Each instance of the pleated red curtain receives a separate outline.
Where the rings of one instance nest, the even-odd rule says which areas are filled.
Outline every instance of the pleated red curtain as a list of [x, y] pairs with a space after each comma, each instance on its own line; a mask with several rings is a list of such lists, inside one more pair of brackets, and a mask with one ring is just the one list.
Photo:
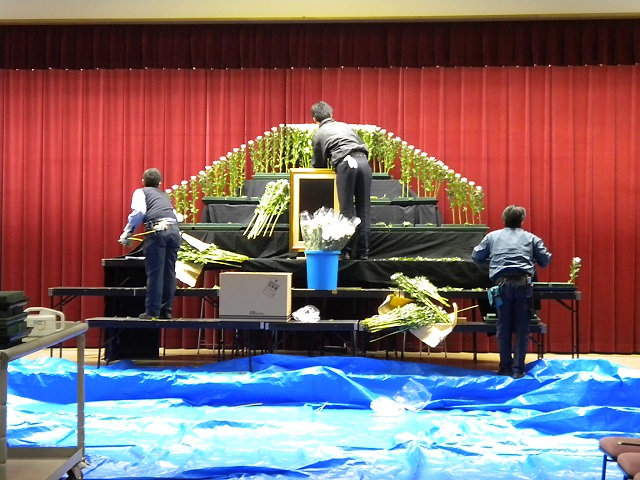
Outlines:
[[[577, 283], [584, 296], [580, 306], [582, 351], [634, 353], [640, 352], [640, 305], [636, 300], [639, 230], [636, 196], [638, 189], [637, 155], [639, 70], [637, 66], [612, 67], [395, 68], [184, 70], [0, 70], [2, 188], [0, 230], [0, 289], [26, 291], [32, 305], [49, 305], [48, 288], [56, 286], [99, 286], [103, 284], [102, 260], [126, 253], [116, 242], [124, 224], [132, 191], [140, 185], [141, 171], [154, 165], [163, 171], [166, 187], [189, 178], [218, 157], [279, 123], [309, 123], [309, 105], [322, 98], [332, 104], [337, 118], [353, 123], [377, 124], [441, 160], [485, 189], [487, 210], [483, 218], [492, 229], [500, 227], [500, 214], [506, 204], [517, 203], [529, 209], [525, 227], [541, 236], [555, 255], [549, 268], [541, 271], [541, 281], [567, 281], [571, 257], [580, 256], [584, 265]], [[545, 305], [541, 315], [550, 327], [548, 351], [570, 352], [569, 313], [561, 304]], [[65, 307], [70, 320], [102, 314], [102, 301], [84, 298]], [[171, 338], [171, 346], [193, 346], [193, 337]], [[453, 336], [448, 348], [469, 347], [467, 338]], [[197, 316], [200, 306], [181, 301], [178, 308]], [[440, 204], [446, 222], [450, 214], [444, 198]], [[489, 338], [480, 347], [493, 348]]]

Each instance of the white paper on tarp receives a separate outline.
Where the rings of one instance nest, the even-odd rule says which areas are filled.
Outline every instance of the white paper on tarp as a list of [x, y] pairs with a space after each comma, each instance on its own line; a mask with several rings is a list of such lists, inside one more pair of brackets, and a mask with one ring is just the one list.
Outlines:
[[[176, 278], [190, 287], [195, 287], [198, 279], [203, 269], [203, 265], [196, 264], [191, 262], [183, 262], [179, 260], [176, 263]], [[211, 245], [185, 233], [181, 233], [182, 239], [194, 248], [201, 252], [210, 247]]]
[[432, 348], [437, 347], [453, 330], [457, 322], [457, 303], [452, 303], [453, 312], [448, 314], [451, 323], [444, 323], [431, 325], [408, 330], [422, 342]]

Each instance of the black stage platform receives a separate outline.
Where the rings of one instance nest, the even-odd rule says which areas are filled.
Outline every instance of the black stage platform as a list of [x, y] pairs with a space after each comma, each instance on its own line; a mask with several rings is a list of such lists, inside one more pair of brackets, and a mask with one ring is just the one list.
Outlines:
[[[472, 250], [482, 239], [487, 231], [486, 227], [478, 226], [436, 227], [417, 226], [397, 227], [385, 227], [372, 225], [371, 232], [370, 259], [408, 258], [421, 257], [430, 259], [459, 258], [466, 262], [473, 264], [471, 257]], [[271, 236], [248, 240], [244, 235], [245, 226], [236, 225], [181, 224], [180, 228], [183, 232], [207, 243], [214, 244], [220, 248], [251, 257], [251, 261], [278, 258], [289, 258], [303, 255], [303, 252], [292, 252], [289, 248], [289, 232], [288, 225], [276, 229]]]

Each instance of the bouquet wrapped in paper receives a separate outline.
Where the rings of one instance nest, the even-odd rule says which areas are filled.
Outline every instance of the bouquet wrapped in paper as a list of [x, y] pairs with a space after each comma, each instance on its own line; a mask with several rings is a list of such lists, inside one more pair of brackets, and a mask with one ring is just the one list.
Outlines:
[[356, 227], [361, 223], [359, 217], [348, 218], [336, 212], [331, 208], [321, 207], [312, 215], [307, 211], [300, 212], [300, 224], [302, 236], [305, 245], [305, 249], [309, 251], [340, 251], [345, 247], [349, 240], [355, 232]]

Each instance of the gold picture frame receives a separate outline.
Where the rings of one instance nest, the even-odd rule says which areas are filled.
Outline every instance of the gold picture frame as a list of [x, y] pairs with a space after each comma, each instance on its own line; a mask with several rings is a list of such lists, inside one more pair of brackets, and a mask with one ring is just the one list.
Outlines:
[[332, 208], [339, 213], [339, 206], [337, 192], [335, 171], [331, 169], [299, 168], [292, 168], [290, 174], [290, 250], [305, 250], [300, 227], [300, 213], [305, 210], [312, 214], [318, 209], [322, 207]]

